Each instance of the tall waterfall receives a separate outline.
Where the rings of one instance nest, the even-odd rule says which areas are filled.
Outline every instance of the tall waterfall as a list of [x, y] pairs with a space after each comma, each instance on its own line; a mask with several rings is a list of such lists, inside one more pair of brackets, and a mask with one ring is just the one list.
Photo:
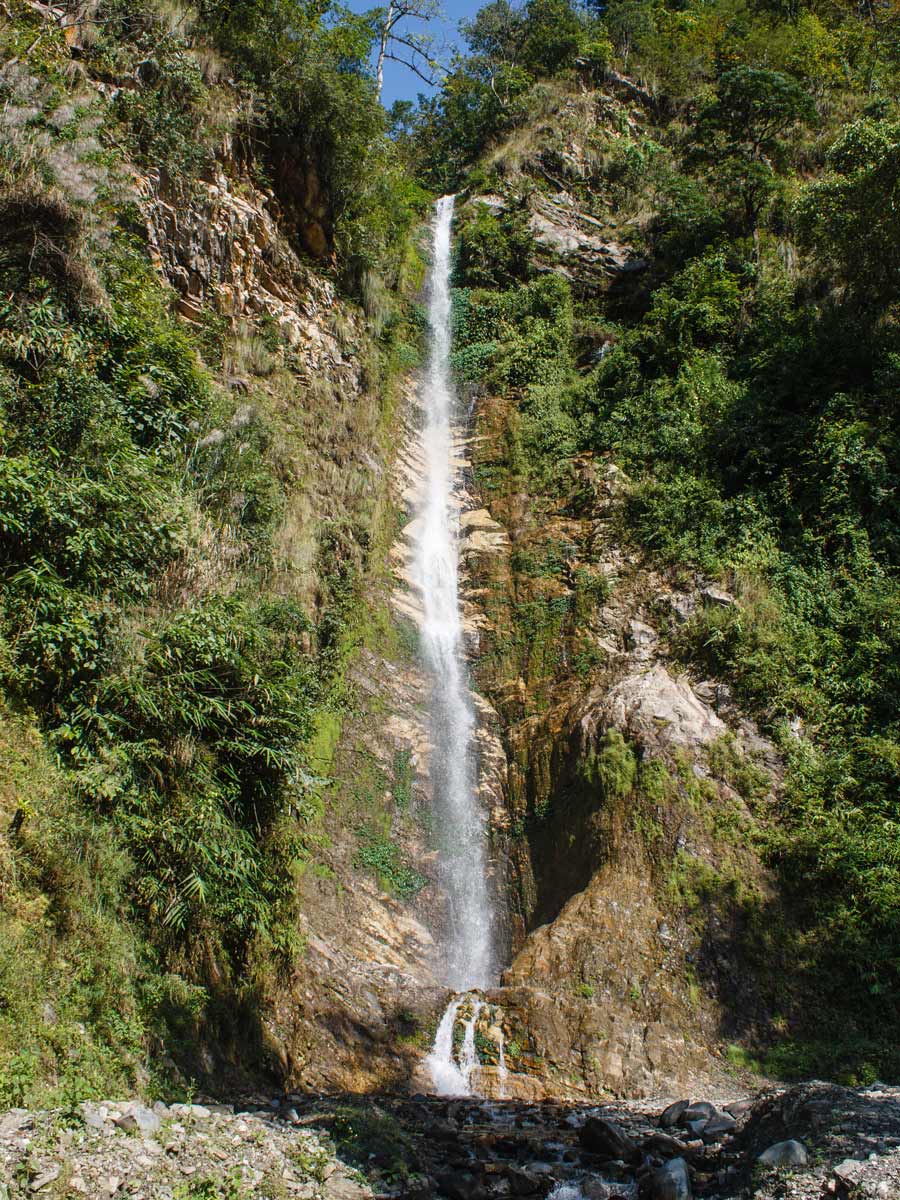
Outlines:
[[[459, 478], [452, 431], [457, 408], [450, 372], [451, 328], [451, 228], [455, 198], [446, 196], [437, 202], [433, 227], [432, 256], [429, 284], [429, 352], [420, 395], [425, 418], [422, 439], [424, 466], [424, 497], [419, 517], [414, 570], [423, 599], [424, 617], [421, 635], [423, 657], [432, 680], [431, 715], [433, 747], [431, 768], [440, 875], [448, 903], [449, 925], [445, 955], [447, 984], [457, 993], [490, 985], [494, 966], [491, 901], [487, 881], [485, 816], [478, 800], [474, 739], [475, 719], [467, 684], [458, 589], [458, 505], [454, 494]], [[440, 1049], [436, 1043], [431, 1057], [436, 1086], [441, 1087], [435, 1055], [452, 1068], [452, 1030], [456, 1008], [445, 1013]], [[468, 1074], [450, 1070], [444, 1075], [458, 1084]]]

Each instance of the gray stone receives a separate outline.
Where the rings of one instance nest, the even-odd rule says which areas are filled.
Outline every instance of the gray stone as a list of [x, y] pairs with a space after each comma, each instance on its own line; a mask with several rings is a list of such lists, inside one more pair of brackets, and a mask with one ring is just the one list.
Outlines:
[[735, 1129], [737, 1123], [733, 1116], [726, 1114], [718, 1113], [707, 1122], [702, 1132], [703, 1139], [709, 1141], [718, 1140]]
[[697, 1102], [692, 1102], [684, 1111], [681, 1116], [680, 1121], [681, 1125], [690, 1125], [690, 1123], [699, 1120], [709, 1121], [717, 1115], [717, 1111], [713, 1105], [708, 1102], [701, 1101]]
[[753, 1107], [753, 1101], [744, 1099], [734, 1102], [725, 1106], [724, 1111], [729, 1114], [737, 1120], [746, 1113]]
[[735, 599], [730, 593], [714, 586], [708, 586], [700, 589], [700, 596], [705, 604], [711, 606], [729, 607], [735, 605]]
[[34, 1123], [33, 1115], [25, 1109], [12, 1109], [0, 1118], [0, 1139], [14, 1136], [19, 1133], [32, 1128]]
[[676, 1138], [657, 1132], [642, 1141], [641, 1148], [644, 1153], [664, 1159], [682, 1156], [688, 1148]]
[[139, 1103], [130, 1104], [114, 1121], [117, 1126], [127, 1132], [139, 1132], [145, 1136], [151, 1136], [161, 1129], [162, 1120], [159, 1114]]
[[509, 1183], [511, 1194], [519, 1196], [527, 1196], [534, 1195], [542, 1191], [543, 1177], [519, 1167], [509, 1167], [505, 1173], [505, 1177]]
[[54, 1166], [36, 1177], [30, 1184], [30, 1191], [37, 1192], [56, 1180], [61, 1172], [61, 1166]]
[[838, 1180], [848, 1186], [852, 1186], [857, 1183], [861, 1174], [864, 1170], [864, 1164], [858, 1160], [852, 1159], [845, 1159], [833, 1168], [833, 1173]]
[[802, 1142], [793, 1139], [777, 1143], [769, 1147], [759, 1156], [757, 1161], [765, 1165], [777, 1167], [804, 1166], [808, 1164], [808, 1153]]
[[690, 1101], [685, 1099], [673, 1103], [665, 1108], [659, 1118], [659, 1123], [662, 1128], [672, 1128], [679, 1122], [682, 1116], [690, 1105]]
[[453, 1174], [441, 1175], [437, 1177], [437, 1183], [440, 1190], [452, 1200], [486, 1200], [487, 1194], [486, 1190], [478, 1177], [468, 1172], [454, 1172]]
[[579, 1140], [584, 1149], [603, 1157], [631, 1162], [640, 1160], [640, 1150], [636, 1143], [613, 1123], [596, 1116], [590, 1116], [579, 1133]]
[[692, 1191], [688, 1166], [683, 1158], [674, 1158], [655, 1171], [649, 1178], [647, 1193], [651, 1200], [692, 1200]]

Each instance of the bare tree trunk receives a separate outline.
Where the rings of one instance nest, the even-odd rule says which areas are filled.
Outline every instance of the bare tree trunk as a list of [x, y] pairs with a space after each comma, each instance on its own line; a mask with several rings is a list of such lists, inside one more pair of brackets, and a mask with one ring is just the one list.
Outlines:
[[383, 74], [385, 57], [393, 21], [394, 3], [390, 0], [385, 20], [382, 26], [376, 72], [376, 97], [380, 99], [383, 86]]

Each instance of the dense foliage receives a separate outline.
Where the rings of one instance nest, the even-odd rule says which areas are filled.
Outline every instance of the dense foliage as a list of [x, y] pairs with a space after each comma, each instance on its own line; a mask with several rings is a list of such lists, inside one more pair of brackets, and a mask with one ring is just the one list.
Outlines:
[[[510, 462], [536, 490], [572, 491], [576, 455], [610, 456], [631, 478], [618, 532], [661, 564], [723, 580], [738, 598], [734, 607], [708, 607], [672, 637], [678, 653], [731, 683], [786, 755], [787, 775], [778, 813], [768, 827], [765, 854], [780, 869], [792, 908], [795, 974], [784, 982], [783, 1004], [801, 1038], [778, 1062], [796, 1071], [896, 1072], [896, 1060], [880, 1033], [896, 1025], [900, 962], [900, 830], [897, 803], [900, 792], [900, 512], [898, 502], [900, 352], [896, 204], [900, 138], [896, 102], [900, 17], [894, 5], [694, 3], [626, 0], [570, 11], [574, 43], [564, 59], [542, 58], [527, 48], [545, 36], [540, 5], [489, 5], [468, 30], [472, 53], [423, 111], [406, 144], [432, 179], [458, 187], [476, 147], [482, 161], [467, 178], [472, 190], [503, 193], [506, 206], [469, 205], [460, 225], [457, 365], [464, 378], [516, 398], [518, 441]], [[526, 282], [540, 255], [520, 246], [527, 234], [527, 197], [563, 187], [600, 222], [612, 217], [643, 256], [645, 268], [604, 291], [575, 278], [574, 289], [553, 275]], [[550, 126], [585, 87], [585, 47], [597, 40], [609, 48], [596, 111], [609, 113], [612, 93], [633, 105], [630, 116], [577, 128], [589, 152], [577, 163], [563, 155]], [[441, 135], [466, 147], [461, 159], [431, 149]], [[500, 44], [510, 22], [528, 27], [530, 39]], [[479, 112], [480, 124], [459, 102], [464, 93]], [[816, 1020], [809, 1021], [808, 996], [820, 997]], [[490, 86], [519, 72], [504, 94]]]
[[[202, 1040], [216, 1045], [220, 1067], [238, 1030], [246, 1069], [258, 1068], [260, 979], [286, 972], [302, 953], [295, 884], [317, 836], [322, 784], [308, 765], [323, 712], [339, 704], [353, 609], [371, 535], [373, 497], [348, 472], [346, 495], [334, 485], [300, 533], [309, 549], [303, 586], [287, 588], [276, 542], [290, 507], [300, 454], [312, 464], [351, 429], [333, 383], [318, 384], [317, 446], [299, 444], [282, 416], [311, 383], [273, 319], [256, 327], [208, 307], [199, 323], [182, 322], [151, 258], [136, 176], [186, 206], [196, 185], [228, 172], [236, 195], [249, 183], [279, 194], [285, 234], [340, 288], [335, 327], [370, 373], [372, 424], [388, 409], [404, 308], [399, 296], [418, 268], [408, 236], [426, 197], [401, 169], [367, 65], [372, 23], [317, 4], [249, 3], [180, 8], [142, 0], [100, 0], [71, 21], [20, 3], [2, 30], [0, 173], [0, 756], [9, 785], [0, 787], [0, 889], [6, 914], [0, 932], [0, 1104], [46, 1099], [56, 1104], [148, 1086], [147, 1068], [198, 1070]], [[233, 394], [221, 382], [234, 372], [247, 375]], [[410, 895], [421, 884], [408, 869], [399, 879]]]

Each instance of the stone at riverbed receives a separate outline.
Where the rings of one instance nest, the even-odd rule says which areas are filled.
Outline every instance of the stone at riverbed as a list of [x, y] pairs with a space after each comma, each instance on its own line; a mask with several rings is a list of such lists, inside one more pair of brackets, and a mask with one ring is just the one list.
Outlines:
[[614, 1124], [596, 1116], [591, 1116], [586, 1122], [579, 1134], [581, 1145], [588, 1150], [598, 1155], [627, 1162], [636, 1162], [640, 1160], [640, 1149], [634, 1141]]
[[802, 1142], [792, 1139], [775, 1143], [758, 1156], [758, 1162], [768, 1166], [780, 1167], [805, 1166], [808, 1162], [808, 1153]]
[[115, 1125], [127, 1132], [139, 1132], [145, 1136], [151, 1136], [160, 1130], [162, 1122], [161, 1117], [154, 1111], [139, 1103], [127, 1104], [119, 1117], [114, 1118]]
[[665, 1159], [683, 1156], [688, 1148], [676, 1138], [657, 1132], [642, 1140], [641, 1147], [643, 1153]]
[[706, 1124], [702, 1131], [704, 1141], [712, 1141], [719, 1140], [735, 1129], [737, 1123], [733, 1116], [722, 1113], [716, 1113]]
[[649, 1179], [648, 1195], [651, 1200], [692, 1200], [692, 1191], [689, 1171], [685, 1160], [681, 1158], [676, 1158], [671, 1160], [654, 1172]]
[[666, 1107], [660, 1116], [659, 1121], [660, 1126], [664, 1128], [670, 1128], [678, 1124], [682, 1116], [690, 1105], [690, 1101], [686, 1099], [675, 1102]]
[[476, 1175], [464, 1171], [438, 1176], [437, 1183], [440, 1191], [453, 1200], [486, 1200], [487, 1192], [480, 1180]]
[[509, 1167], [505, 1173], [505, 1177], [509, 1183], [511, 1194], [517, 1196], [531, 1196], [543, 1193], [546, 1189], [547, 1178], [519, 1167]]
[[753, 1106], [753, 1101], [747, 1099], [743, 1099], [724, 1106], [724, 1112], [729, 1114], [737, 1120], [749, 1111]]
[[679, 1123], [689, 1127], [691, 1123], [700, 1120], [708, 1121], [717, 1115], [715, 1107], [708, 1102], [700, 1101], [691, 1103], [683, 1112], [679, 1119]]

